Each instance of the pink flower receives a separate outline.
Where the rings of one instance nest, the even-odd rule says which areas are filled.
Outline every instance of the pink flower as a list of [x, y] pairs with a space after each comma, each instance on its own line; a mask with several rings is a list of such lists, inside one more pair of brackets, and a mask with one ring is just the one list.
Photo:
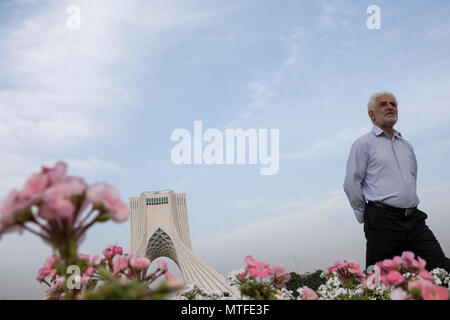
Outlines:
[[247, 272], [245, 271], [241, 273], [240, 273], [238, 277], [239, 280], [242, 281], [244, 280], [247, 275]]
[[273, 264], [272, 269], [275, 275], [280, 276], [282, 276], [286, 274], [286, 271], [284, 267], [280, 265], [274, 265]]
[[277, 288], [282, 288], [286, 287], [286, 283], [290, 280], [291, 276], [290, 274], [286, 274], [286, 271], [284, 267], [280, 265], [273, 265], [272, 268], [274, 275], [272, 278], [273, 285]]
[[113, 255], [120, 254], [120, 255], [123, 254], [123, 251], [122, 247], [116, 246], [113, 245], [112, 248]]
[[95, 266], [97, 266], [100, 264], [98, 263], [97, 262], [98, 258], [99, 260], [99, 255], [94, 255], [93, 259], [92, 257], [91, 263]]
[[112, 260], [113, 272], [115, 274], [122, 270], [126, 269], [128, 266], [128, 256], [115, 255]]
[[80, 285], [87, 286], [90, 279], [90, 276], [84, 276], [84, 275], [81, 277], [76, 277], [76, 280], [80, 282], [82, 284]]
[[170, 290], [177, 290], [183, 288], [185, 284], [184, 283], [184, 282], [175, 278], [170, 272], [166, 272], [165, 275], [165, 286]]
[[61, 183], [64, 179], [66, 175], [67, 169], [67, 164], [64, 162], [60, 161], [56, 163], [55, 167], [51, 168], [50, 168], [43, 166], [42, 169], [42, 173], [47, 176], [50, 184], [50, 186], [55, 185]]
[[84, 193], [87, 187], [82, 179], [72, 177], [64, 181], [45, 190], [44, 195], [45, 203], [41, 206], [38, 214], [41, 218], [50, 220], [60, 218], [68, 218], [72, 217], [75, 211], [75, 207], [72, 201], [72, 196], [78, 196]]
[[429, 272], [426, 270], [422, 270], [424, 271], [420, 271], [418, 275], [423, 279], [433, 281], [434, 279], [433, 275]]
[[414, 253], [409, 251], [404, 251], [401, 257], [402, 258], [404, 263], [408, 266], [412, 266], [413, 265], [414, 257]]
[[6, 228], [6, 226], [14, 224], [16, 220], [16, 218], [28, 208], [28, 202], [24, 201], [20, 193], [16, 190], [12, 190], [2, 202], [0, 205], [0, 221]]
[[328, 267], [328, 272], [331, 273], [337, 271], [337, 270], [341, 265], [339, 261], [336, 261], [329, 269]]
[[112, 244], [111, 246], [103, 250], [103, 252], [102, 252], [105, 258], [108, 259], [112, 257], [113, 257], [113, 252], [111, 248]]
[[414, 260], [413, 263], [414, 267], [415, 267], [420, 270], [424, 270], [426, 265], [426, 261], [425, 260], [420, 258], [421, 257], [417, 257], [417, 260]]
[[397, 256], [396, 255], [393, 259], [393, 261], [397, 267], [398, 266], [400, 269], [403, 263], [403, 259], [401, 257]]
[[251, 277], [266, 277], [273, 274], [273, 271], [272, 271], [267, 263], [257, 261], [250, 256], [245, 257], [246, 264], [247, 262], [246, 270]]
[[123, 222], [128, 218], [129, 212], [128, 206], [120, 200], [119, 193], [116, 188], [105, 183], [97, 183], [92, 185], [88, 188], [87, 195], [88, 199], [96, 205], [101, 204], [109, 213], [112, 220], [116, 222]]
[[449, 294], [448, 289], [442, 286], [438, 286], [434, 285], [431, 281], [422, 279], [417, 280], [413, 281], [408, 284], [408, 290], [412, 293], [417, 297], [419, 293], [424, 300], [448, 300]]
[[37, 280], [41, 282], [42, 281], [47, 277], [51, 279], [55, 276], [57, 272], [56, 268], [54, 268], [55, 262], [59, 259], [57, 255], [53, 255], [49, 257], [48, 257], [45, 262], [44, 267], [38, 270], [38, 273]]
[[410, 298], [407, 292], [402, 289], [403, 288], [396, 287], [398, 288], [393, 289], [390, 294], [390, 299], [393, 300], [407, 300]]
[[93, 273], [94, 275], [95, 269], [91, 266], [87, 268], [83, 274], [83, 277], [92, 277]]
[[47, 220], [51, 220], [59, 218], [69, 218], [74, 214], [75, 208], [73, 204], [70, 201], [58, 198], [51, 199], [46, 204], [42, 205], [38, 213], [40, 217]]
[[391, 270], [393, 271], [389, 271], [388, 274], [384, 275], [381, 276], [381, 280], [384, 285], [388, 286], [392, 285], [396, 285], [401, 284], [404, 280], [403, 276], [399, 273], [399, 272]]
[[48, 292], [49, 296], [54, 296], [58, 298], [62, 298], [61, 294], [63, 294], [62, 290], [65, 288], [66, 280], [66, 278], [62, 276], [61, 276], [59, 277], [58, 277], [54, 285], [48, 289], [47, 294]]
[[353, 274], [362, 277], [364, 277], [364, 274], [362, 270], [360, 269], [360, 265], [357, 263], [353, 261], [350, 261], [348, 267], [348, 271]]
[[144, 257], [140, 257], [133, 255], [130, 260], [130, 263], [131, 267], [137, 270], [142, 270], [146, 269], [149, 265], [150, 264], [150, 260]]
[[[399, 271], [401, 267], [401, 264], [404, 261], [400, 260], [400, 261], [397, 259], [393, 260], [389, 259], [386, 259], [382, 261], [380, 265], [382, 269], [389, 271], [392, 270]], [[401, 263], [399, 264], [398, 262], [399, 262]]]
[[88, 260], [90, 259], [90, 255], [86, 254], [83, 254], [79, 252], [77, 252], [77, 257], [81, 260]]
[[49, 177], [46, 175], [42, 173], [36, 173], [31, 176], [26, 182], [23, 189], [22, 188], [21, 194], [24, 198], [31, 197], [35, 196], [43, 192], [49, 183]]
[[423, 289], [422, 294], [424, 300], [448, 300], [449, 296], [449, 294], [448, 289], [442, 286], [430, 285], [428, 286], [427, 286]]
[[163, 271], [167, 270], [167, 262], [165, 260], [161, 259], [159, 261], [158, 259], [157, 265], [158, 263], [158, 268]]
[[425, 287], [427, 287], [431, 285], [433, 285], [430, 281], [422, 279], [417, 279], [419, 280], [410, 281], [408, 284], [408, 291], [414, 295], [421, 295]]
[[51, 297], [56, 298], [60, 300], [64, 299], [65, 295], [64, 288], [65, 290], [66, 282], [66, 278], [63, 276], [61, 276], [57, 278], [57, 279], [53, 286], [52, 286], [47, 290], [47, 294]]
[[123, 254], [123, 250], [122, 247], [119, 247], [114, 245], [110, 245], [108, 248], [104, 249], [102, 253], [103, 253], [104, 257], [107, 259], [114, 257], [116, 255], [121, 255]]
[[303, 297], [300, 299], [305, 300], [318, 300], [318, 298], [317, 294], [313, 290], [309, 288], [305, 288], [304, 290], [303, 288]]

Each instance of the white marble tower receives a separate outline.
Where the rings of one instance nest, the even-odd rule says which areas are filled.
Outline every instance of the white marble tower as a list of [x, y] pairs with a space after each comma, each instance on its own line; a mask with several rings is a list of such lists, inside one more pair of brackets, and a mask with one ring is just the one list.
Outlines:
[[177, 194], [170, 190], [165, 191], [144, 192], [138, 197], [134, 197], [130, 198], [131, 217], [131, 252], [141, 256], [146, 256], [153, 260], [159, 257], [167, 257], [174, 261], [180, 269], [184, 282], [193, 282], [198, 286], [210, 291], [218, 290], [238, 296], [239, 292], [236, 288], [231, 286], [227, 280], [207, 264], [198, 258], [192, 251], [187, 209], [186, 200], [186, 194]]

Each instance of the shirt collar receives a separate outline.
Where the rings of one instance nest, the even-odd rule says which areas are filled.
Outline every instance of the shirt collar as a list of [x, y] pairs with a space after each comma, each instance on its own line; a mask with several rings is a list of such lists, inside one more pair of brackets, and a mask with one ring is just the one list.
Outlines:
[[[380, 128], [378, 126], [374, 125], [372, 131], [377, 136], [379, 136], [385, 132]], [[397, 137], [395, 136], [402, 138], [402, 136], [400, 132], [394, 129], [394, 135], [392, 136]], [[385, 134], [386, 136], [388, 135], [386, 134]]]

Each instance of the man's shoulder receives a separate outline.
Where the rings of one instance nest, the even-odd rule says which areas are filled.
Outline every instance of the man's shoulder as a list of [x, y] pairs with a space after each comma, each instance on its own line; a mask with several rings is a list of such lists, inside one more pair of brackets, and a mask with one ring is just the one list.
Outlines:
[[399, 140], [403, 142], [406, 145], [412, 150], [414, 150], [414, 149], [411, 143], [406, 139], [402, 136], [400, 134], [399, 139]]
[[353, 146], [360, 146], [367, 147], [370, 143], [375, 137], [375, 136], [372, 131], [370, 131], [356, 139], [353, 144]]
[[399, 140], [403, 142], [403, 143], [407, 145], [411, 148], [413, 148], [412, 144], [402, 135], [399, 131], [395, 130], [395, 137]]

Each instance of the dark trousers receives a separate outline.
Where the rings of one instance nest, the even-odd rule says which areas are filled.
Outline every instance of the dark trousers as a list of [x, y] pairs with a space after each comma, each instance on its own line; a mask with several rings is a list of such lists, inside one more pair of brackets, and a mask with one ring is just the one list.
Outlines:
[[427, 217], [426, 213], [417, 209], [414, 213], [406, 217], [404, 215], [371, 205], [367, 204], [365, 208], [364, 219], [364, 229], [366, 240], [366, 268], [385, 259], [391, 259], [395, 256], [401, 256], [402, 252], [406, 251], [410, 251], [427, 262], [426, 269], [430, 271], [437, 267], [442, 268], [450, 273], [450, 260], [445, 255], [439, 243], [432, 232], [425, 223]]

